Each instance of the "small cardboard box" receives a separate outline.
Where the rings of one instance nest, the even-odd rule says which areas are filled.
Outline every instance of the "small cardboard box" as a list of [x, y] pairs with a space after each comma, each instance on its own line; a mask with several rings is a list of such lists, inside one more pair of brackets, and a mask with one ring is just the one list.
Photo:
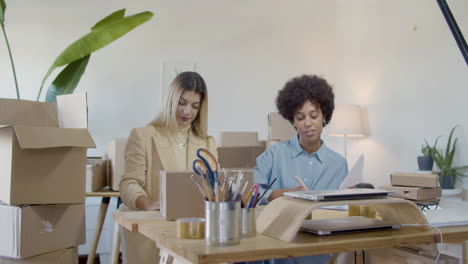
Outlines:
[[108, 151], [109, 165], [110, 172], [109, 170], [110, 187], [115, 191], [118, 191], [120, 183], [121, 178], [125, 171], [125, 150], [127, 143], [128, 139], [122, 138], [114, 139], [109, 143]]
[[0, 257], [0, 264], [78, 264], [78, 251], [77, 247], [72, 247], [74, 248], [63, 249], [48, 253], [31, 257], [20, 259], [16, 259], [10, 258]]
[[[161, 214], [165, 219], [170, 221], [175, 220], [178, 218], [187, 217], [204, 217], [204, 199], [202, 195], [195, 184], [190, 178], [191, 175], [196, 174], [192, 171], [162, 170], [160, 174], [160, 208]], [[243, 181], [247, 180], [249, 183], [247, 188], [251, 188], [253, 184], [253, 170], [225, 170], [229, 175], [242, 171], [244, 174]], [[219, 172], [220, 174], [224, 174], [224, 172]], [[219, 176], [223, 179], [223, 176]]]
[[11, 258], [24, 258], [54, 251], [65, 248], [75, 247], [85, 242], [85, 209], [84, 204], [74, 204], [72, 205], [40, 205], [19, 207], [4, 205], [0, 205], [0, 246], [0, 256]]
[[434, 188], [439, 187], [439, 176], [436, 174], [429, 174], [423, 173], [425, 174], [413, 173], [405, 173], [397, 172], [391, 174], [391, 185], [398, 186], [424, 187], [429, 188]]
[[100, 190], [108, 185], [108, 161], [97, 157], [93, 158], [88, 157], [87, 161], [86, 180], [86, 187], [85, 192], [94, 192]]
[[297, 133], [293, 126], [289, 121], [285, 119], [277, 112], [270, 112], [268, 118], [268, 139], [271, 140], [278, 140], [285, 141], [291, 139], [294, 135], [298, 134]]
[[221, 132], [219, 136], [218, 146], [221, 147], [236, 147], [255, 146], [259, 146], [258, 137], [258, 132]]
[[441, 196], [441, 188], [429, 188], [415, 187], [397, 186], [393, 186], [387, 185], [382, 187], [383, 189], [387, 189], [388, 190], [393, 191], [392, 197], [396, 197], [403, 198], [413, 200], [427, 200], [437, 198]]
[[[31, 204], [49, 204], [84, 203], [86, 163], [86, 148], [95, 147], [93, 140], [87, 129], [87, 119], [81, 116], [86, 116], [86, 96], [78, 95], [57, 96], [58, 104], [41, 103], [22, 100], [0, 99], [1, 112], [0, 117], [0, 201], [10, 205]], [[73, 108], [64, 110], [62, 114], [58, 114], [62, 109]], [[62, 103], [61, 99], [65, 99], [66, 103]], [[67, 121], [60, 121], [61, 117]], [[64, 127], [59, 127], [60, 123]]]
[[252, 146], [248, 147], [217, 147], [219, 165], [223, 168], [253, 168], [256, 163], [256, 158], [265, 151], [265, 146]]

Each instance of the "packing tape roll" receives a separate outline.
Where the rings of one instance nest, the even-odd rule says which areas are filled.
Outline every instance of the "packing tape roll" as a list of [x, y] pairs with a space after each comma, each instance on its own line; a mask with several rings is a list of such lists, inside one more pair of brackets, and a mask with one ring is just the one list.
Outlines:
[[177, 224], [177, 237], [179, 238], [200, 239], [204, 238], [205, 232], [205, 219], [203, 218], [180, 218], [176, 220]]

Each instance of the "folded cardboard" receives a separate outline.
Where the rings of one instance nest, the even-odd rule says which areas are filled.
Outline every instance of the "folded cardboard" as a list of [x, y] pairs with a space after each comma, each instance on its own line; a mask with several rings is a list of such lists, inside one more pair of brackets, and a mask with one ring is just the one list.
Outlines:
[[87, 158], [86, 175], [86, 187], [85, 192], [94, 192], [102, 189], [108, 185], [108, 161], [104, 159], [98, 158]]
[[123, 138], [119, 138], [117, 139], [113, 139], [109, 144], [108, 151], [107, 155], [109, 160], [109, 170], [110, 186], [114, 191], [118, 191], [121, 178], [125, 171], [125, 150], [127, 142], [127, 139]]
[[381, 188], [386, 189], [392, 191], [392, 196], [395, 197], [403, 198], [413, 200], [428, 200], [437, 198], [441, 196], [441, 188], [428, 188], [416, 187], [398, 186], [394, 186], [386, 185]]
[[252, 146], [248, 147], [217, 147], [218, 156], [218, 160], [220, 167], [225, 168], [253, 168], [256, 163], [256, 158], [265, 151], [265, 146]]
[[423, 187], [430, 188], [434, 188], [439, 187], [439, 176], [436, 174], [429, 174], [423, 173], [425, 174], [415, 173], [407, 173], [397, 172], [391, 174], [391, 185], [400, 186]]
[[63, 249], [52, 252], [39, 255], [31, 257], [21, 259], [17, 259], [2, 257], [0, 257], [0, 264], [78, 264], [78, 251], [77, 247], [72, 247], [74, 248]]
[[278, 140], [285, 141], [291, 139], [294, 135], [298, 134], [297, 133], [293, 126], [289, 121], [285, 119], [277, 112], [270, 112], [268, 118], [268, 139], [271, 140]]
[[[186, 217], [204, 217], [204, 199], [194, 183], [189, 177], [195, 173], [192, 171], [162, 170], [160, 174], [160, 206], [161, 214], [165, 219], [170, 221]], [[226, 173], [228, 175], [236, 174], [240, 171], [244, 173], [243, 180], [249, 181], [248, 188], [252, 187], [253, 181], [253, 170], [225, 170], [225, 172], [219, 172], [222, 174]]]
[[236, 147], [255, 146], [259, 146], [258, 139], [258, 132], [221, 132], [219, 136], [219, 141], [217, 142], [218, 146], [223, 147]]
[[54, 251], [66, 248], [75, 247], [85, 242], [85, 212], [84, 204], [75, 204], [71, 205], [39, 205], [18, 207], [5, 205], [0, 205], [0, 256], [11, 258], [24, 258]]
[[[55, 104], [34, 102], [21, 100], [0, 99], [2, 110], [0, 117], [0, 201], [10, 205], [31, 204], [74, 203], [84, 203], [86, 163], [86, 148], [95, 147], [93, 140], [87, 129], [83, 128], [83, 124], [77, 124], [73, 121], [80, 113], [71, 114], [74, 110], [69, 110], [70, 114], [64, 114], [62, 118], [69, 118], [67, 125], [73, 128], [60, 128], [58, 114]], [[78, 95], [78, 100], [85, 100], [86, 96]], [[74, 105], [65, 103], [63, 107], [71, 107]]]

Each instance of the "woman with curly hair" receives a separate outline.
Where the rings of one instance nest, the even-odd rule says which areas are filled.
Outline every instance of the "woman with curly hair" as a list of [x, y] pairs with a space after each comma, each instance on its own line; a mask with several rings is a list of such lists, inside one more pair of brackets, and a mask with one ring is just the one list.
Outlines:
[[[286, 119], [289, 120], [298, 133], [288, 141], [277, 143], [270, 147], [256, 159], [256, 165], [254, 169], [255, 182], [260, 184], [262, 188], [266, 188], [275, 178], [277, 179], [269, 191], [265, 194], [263, 203], [267, 203], [282, 196], [284, 192], [306, 190], [306, 188], [312, 190], [337, 189], [349, 171], [344, 157], [328, 148], [321, 138], [323, 128], [330, 122], [334, 109], [334, 95], [333, 90], [326, 80], [314, 75], [303, 75], [289, 80], [278, 94], [275, 102], [280, 114]], [[330, 255], [306, 256], [305, 257], [270, 260], [265, 262], [277, 264], [282, 263], [328, 263], [331, 257]], [[295, 176], [299, 177], [306, 186], [301, 186], [296, 180]]]

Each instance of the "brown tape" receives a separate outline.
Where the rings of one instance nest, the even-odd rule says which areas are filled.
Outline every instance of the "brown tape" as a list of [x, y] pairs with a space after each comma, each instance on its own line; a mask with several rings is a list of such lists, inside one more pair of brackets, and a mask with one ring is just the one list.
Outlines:
[[203, 218], [180, 218], [176, 220], [177, 224], [177, 237], [180, 238], [196, 239], [200, 239], [204, 238], [205, 228], [205, 219]]

